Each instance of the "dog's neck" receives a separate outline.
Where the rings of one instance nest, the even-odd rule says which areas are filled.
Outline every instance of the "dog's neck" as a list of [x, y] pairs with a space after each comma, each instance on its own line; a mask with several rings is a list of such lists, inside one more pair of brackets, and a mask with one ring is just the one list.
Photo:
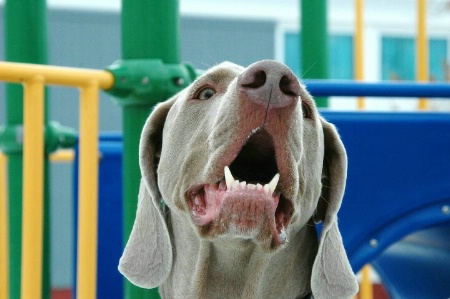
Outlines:
[[[176, 230], [186, 225], [184, 221], [172, 216], [170, 228], [173, 235], [173, 243], [174, 257], [172, 271], [168, 279], [160, 288], [163, 298], [302, 298], [310, 293], [310, 284], [311, 270], [317, 250], [317, 244], [311, 244], [311, 240], [317, 240], [315, 227], [307, 225], [283, 248], [273, 253], [265, 251], [251, 240], [223, 238], [217, 238], [213, 240], [200, 239], [193, 228], [186, 234], [187, 228]], [[273, 284], [285, 286], [283, 294], [273, 293]]]

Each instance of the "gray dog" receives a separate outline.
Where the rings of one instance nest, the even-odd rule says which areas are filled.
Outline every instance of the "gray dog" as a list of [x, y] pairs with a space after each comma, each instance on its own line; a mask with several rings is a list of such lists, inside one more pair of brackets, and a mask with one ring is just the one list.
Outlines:
[[[341, 203], [345, 186], [347, 162], [345, 150], [334, 127], [319, 116], [313, 100], [288, 67], [275, 61], [260, 61], [246, 68], [230, 63], [223, 63], [212, 68], [181, 92], [156, 107], [148, 119], [142, 132], [139, 155], [142, 177], [136, 218], [133, 229], [120, 262], [119, 269], [132, 283], [145, 288], [159, 287], [163, 298], [308, 298], [312, 296], [316, 298], [351, 298], [359, 289], [344, 249], [337, 222], [337, 213]], [[319, 240], [314, 223], [321, 221], [323, 225]]]

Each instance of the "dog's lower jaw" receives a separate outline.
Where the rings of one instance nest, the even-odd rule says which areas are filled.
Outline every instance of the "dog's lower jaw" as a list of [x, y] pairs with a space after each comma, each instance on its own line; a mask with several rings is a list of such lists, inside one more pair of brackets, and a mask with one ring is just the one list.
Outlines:
[[243, 239], [251, 239], [262, 246], [264, 250], [269, 251], [275, 250], [280, 246], [287, 242], [286, 232], [292, 213], [291, 205], [286, 204], [287, 200], [284, 198], [280, 204], [281, 195], [277, 192], [272, 191], [264, 191], [261, 185], [250, 188], [243, 181], [243, 188], [238, 185], [230, 190], [227, 188], [223, 189], [216, 185], [208, 185], [193, 187], [187, 193], [187, 201], [189, 208], [191, 219], [196, 226], [201, 236], [205, 238], [212, 238], [223, 237]]
[[[191, 230], [179, 229], [186, 220], [177, 215], [171, 215], [171, 222], [170, 229], [173, 236], [174, 264], [169, 279], [159, 288], [163, 298], [288, 298], [301, 298], [311, 292], [310, 286], [311, 268], [317, 252], [317, 234], [314, 226], [306, 226], [294, 235], [290, 243], [298, 244], [294, 246], [286, 245], [274, 252], [266, 252], [259, 246], [252, 241], [240, 239], [218, 238], [211, 240], [199, 238], [193, 226]], [[272, 285], [281, 285], [283, 292], [279, 293], [280, 287], [276, 294]], [[282, 269], [281, 274], [273, 269]], [[185, 273], [188, 268], [191, 273]]]

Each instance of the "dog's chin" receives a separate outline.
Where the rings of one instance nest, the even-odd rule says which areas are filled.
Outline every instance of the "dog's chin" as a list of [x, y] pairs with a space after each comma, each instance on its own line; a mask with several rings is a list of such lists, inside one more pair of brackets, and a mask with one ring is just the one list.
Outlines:
[[235, 183], [232, 187], [227, 188], [225, 182], [220, 183], [198, 186], [189, 190], [187, 200], [191, 217], [201, 236], [205, 238], [223, 237], [238, 238], [246, 240], [252, 239], [255, 243], [262, 244], [265, 249], [272, 250], [286, 243], [287, 242], [286, 233], [292, 214], [292, 204], [278, 192], [274, 192], [268, 188], [259, 184]]

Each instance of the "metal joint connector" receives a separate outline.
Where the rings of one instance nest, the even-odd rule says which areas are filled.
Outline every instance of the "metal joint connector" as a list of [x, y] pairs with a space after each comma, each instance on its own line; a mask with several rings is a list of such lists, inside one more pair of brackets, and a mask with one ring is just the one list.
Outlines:
[[200, 72], [196, 70], [189, 64], [164, 64], [162, 60], [154, 59], [134, 59], [130, 60], [121, 60], [114, 63], [105, 69], [114, 75], [114, 86], [110, 89], [105, 91], [116, 97], [116, 101], [123, 106], [140, 104], [149, 105], [153, 105], [167, 99], [193, 82]]
[[[71, 148], [77, 143], [77, 133], [74, 129], [62, 126], [56, 122], [50, 122], [45, 129], [45, 152], [50, 153], [62, 148]], [[7, 126], [0, 126], [0, 150], [6, 154], [13, 154], [22, 153], [23, 151], [24, 130], [23, 125], [9, 125]]]

